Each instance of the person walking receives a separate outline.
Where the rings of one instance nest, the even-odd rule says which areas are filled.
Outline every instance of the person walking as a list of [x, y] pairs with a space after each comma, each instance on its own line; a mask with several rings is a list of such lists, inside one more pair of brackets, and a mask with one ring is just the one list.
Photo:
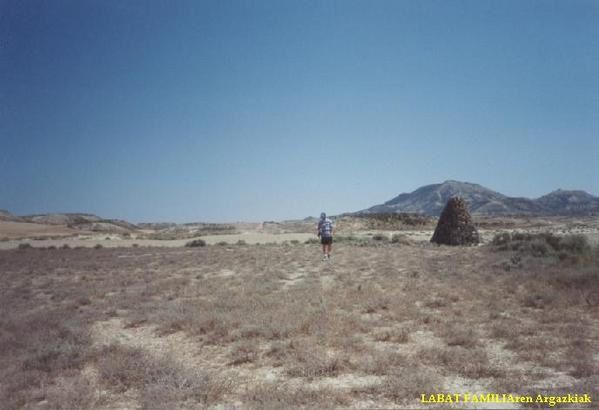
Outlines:
[[331, 255], [333, 238], [333, 223], [330, 219], [326, 217], [326, 213], [322, 212], [319, 221], [317, 230], [317, 234], [321, 241], [323, 253], [323, 260], [329, 260]]

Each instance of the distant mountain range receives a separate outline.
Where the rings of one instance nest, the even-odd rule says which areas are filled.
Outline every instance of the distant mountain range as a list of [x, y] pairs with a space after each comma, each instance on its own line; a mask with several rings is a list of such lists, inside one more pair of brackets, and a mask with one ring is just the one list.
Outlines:
[[460, 196], [466, 200], [472, 214], [477, 215], [578, 215], [599, 214], [599, 198], [581, 190], [557, 190], [536, 199], [532, 199], [520, 197], [510, 197], [476, 184], [451, 180], [438, 184], [426, 185], [410, 193], [403, 193], [382, 204], [376, 205], [356, 213], [360, 214], [377, 213], [415, 213], [433, 216], [438, 216], [449, 199], [455, 196]]
[[[423, 186], [410, 193], [403, 193], [385, 202], [357, 212], [343, 214], [346, 215], [384, 213], [412, 213], [438, 217], [450, 197], [459, 196], [466, 200], [471, 213], [475, 215], [548, 215], [599, 215], [599, 198], [581, 190], [557, 190], [535, 199], [520, 197], [510, 197], [477, 184], [452, 180], [441, 183]], [[132, 224], [123, 220], [102, 218], [95, 215], [82, 213], [53, 213], [36, 215], [18, 216], [0, 208], [0, 221], [9, 222], [24, 222], [54, 225], [61, 225], [80, 230], [87, 230], [99, 232], [128, 232], [143, 229], [163, 229], [177, 225], [168, 223], [152, 224]], [[316, 218], [306, 218], [303, 222], [314, 222]]]

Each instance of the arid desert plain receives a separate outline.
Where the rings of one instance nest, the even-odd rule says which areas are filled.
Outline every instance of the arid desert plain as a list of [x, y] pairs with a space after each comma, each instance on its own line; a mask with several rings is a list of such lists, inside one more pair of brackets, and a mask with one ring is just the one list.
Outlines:
[[429, 243], [437, 220], [373, 216], [337, 218], [332, 260], [323, 261], [313, 221], [224, 224], [146, 225], [131, 229], [124, 222], [111, 227], [95, 221], [82, 229], [59, 223], [0, 221], [0, 407], [32, 409], [323, 408], [502, 408], [549, 407], [547, 403], [424, 403], [431, 394], [504, 394], [518, 396], [590, 394], [594, 403], [557, 405], [561, 407], [596, 407], [599, 402], [599, 223], [598, 217], [510, 218], [474, 218], [483, 242], [477, 246], [453, 247]]

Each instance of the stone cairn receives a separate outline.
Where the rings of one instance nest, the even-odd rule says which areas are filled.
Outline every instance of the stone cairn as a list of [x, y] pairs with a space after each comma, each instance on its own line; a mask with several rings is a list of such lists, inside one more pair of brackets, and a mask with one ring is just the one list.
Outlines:
[[477, 230], [474, 225], [466, 203], [464, 199], [457, 197], [452, 197], [447, 203], [441, 214], [436, 228], [432, 237], [431, 242], [439, 244], [452, 245], [471, 245], [479, 243], [479, 235]]

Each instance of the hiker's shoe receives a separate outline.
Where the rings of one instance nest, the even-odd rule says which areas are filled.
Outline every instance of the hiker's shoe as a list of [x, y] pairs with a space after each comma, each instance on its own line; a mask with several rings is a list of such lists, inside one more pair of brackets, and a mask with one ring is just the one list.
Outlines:
[[324, 255], [323, 258], [323, 260], [328, 260], [328, 255]]

